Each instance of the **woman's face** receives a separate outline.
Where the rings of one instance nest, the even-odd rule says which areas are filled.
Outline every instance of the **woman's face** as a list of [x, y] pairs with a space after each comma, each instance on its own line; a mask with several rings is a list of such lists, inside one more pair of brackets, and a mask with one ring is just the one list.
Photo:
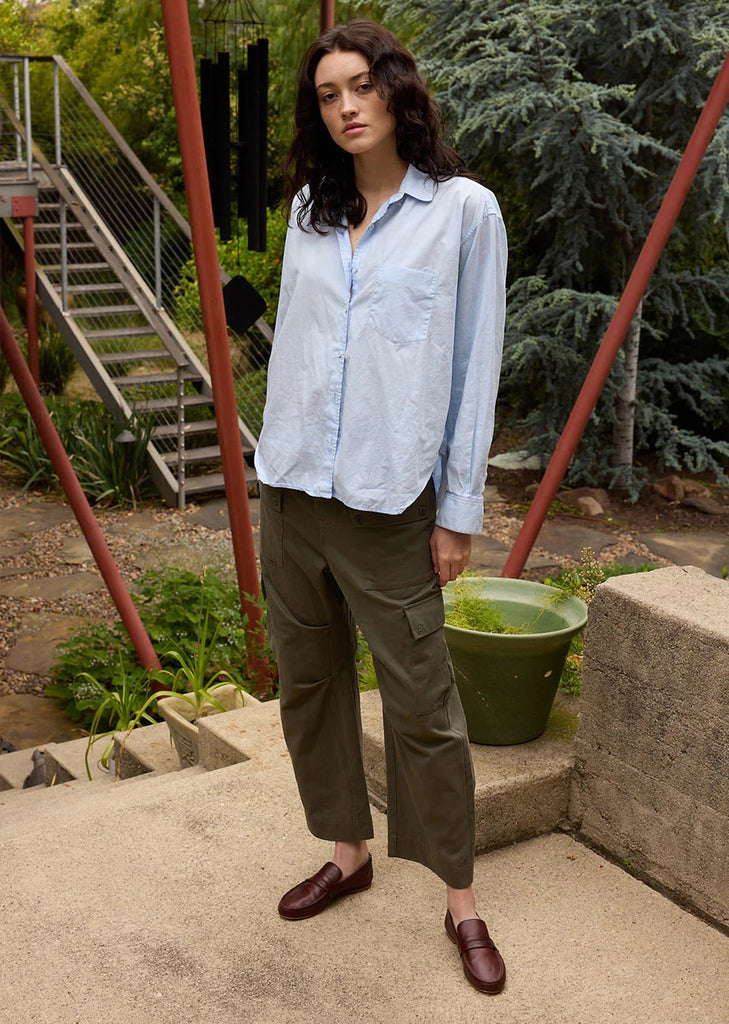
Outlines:
[[316, 69], [314, 80], [322, 119], [335, 143], [354, 156], [382, 149], [395, 149], [395, 118], [388, 108], [388, 101], [380, 96], [370, 80], [368, 61], [359, 51], [336, 50], [322, 57]]

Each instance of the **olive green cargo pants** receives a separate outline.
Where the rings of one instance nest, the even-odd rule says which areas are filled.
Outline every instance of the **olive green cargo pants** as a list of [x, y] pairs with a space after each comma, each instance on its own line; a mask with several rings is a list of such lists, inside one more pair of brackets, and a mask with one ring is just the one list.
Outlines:
[[310, 831], [320, 839], [352, 841], [372, 838], [373, 830], [362, 759], [362, 737], [355, 660], [357, 622], [372, 651], [383, 706], [387, 785], [388, 854], [424, 863], [452, 887], [463, 888], [472, 883], [474, 852], [474, 778], [465, 721], [442, 628], [444, 620], [442, 595], [431, 562], [429, 543], [435, 520], [435, 497], [432, 481], [417, 500], [399, 516], [351, 510], [336, 499], [313, 498], [299, 491], [261, 486], [261, 564], [267, 602], [269, 638], [279, 666], [281, 721]]

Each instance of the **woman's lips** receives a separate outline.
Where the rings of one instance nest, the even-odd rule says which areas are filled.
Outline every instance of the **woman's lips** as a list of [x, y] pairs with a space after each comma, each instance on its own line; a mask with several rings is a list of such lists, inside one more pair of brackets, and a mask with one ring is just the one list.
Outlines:
[[347, 126], [344, 130], [344, 134], [359, 134], [366, 126], [358, 123]]

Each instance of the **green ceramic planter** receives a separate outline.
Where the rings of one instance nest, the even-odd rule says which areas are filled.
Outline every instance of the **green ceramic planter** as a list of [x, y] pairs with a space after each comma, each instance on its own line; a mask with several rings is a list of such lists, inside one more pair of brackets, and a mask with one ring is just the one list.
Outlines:
[[468, 587], [473, 596], [483, 597], [495, 605], [507, 625], [522, 628], [527, 627], [530, 632], [515, 634], [487, 633], [446, 625], [445, 633], [468, 726], [469, 738], [472, 742], [494, 745], [516, 744], [536, 739], [545, 729], [572, 638], [585, 626], [588, 609], [584, 602], [555, 588], [527, 581], [485, 577], [467, 577], [443, 588], [446, 616], [456, 597], [456, 587]]

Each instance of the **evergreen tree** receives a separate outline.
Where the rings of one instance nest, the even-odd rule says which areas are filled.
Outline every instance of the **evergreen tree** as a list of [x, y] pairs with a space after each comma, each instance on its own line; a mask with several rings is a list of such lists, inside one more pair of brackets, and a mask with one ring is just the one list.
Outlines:
[[[604, 2], [532, 0], [381, 0], [389, 19], [415, 29], [415, 43], [454, 130], [459, 151], [501, 199], [511, 243], [511, 275], [502, 391], [524, 415], [534, 452], [551, 453], [719, 68], [729, 48], [729, 1], [723, 0]], [[721, 404], [729, 382], [729, 267], [724, 227], [729, 206], [729, 116], [724, 116], [621, 354], [570, 469], [571, 482], [624, 481], [636, 492], [632, 460], [633, 409], [638, 449], [655, 449], [669, 467], [714, 470], [725, 485], [729, 443], [711, 432], [726, 430], [728, 418]]]

